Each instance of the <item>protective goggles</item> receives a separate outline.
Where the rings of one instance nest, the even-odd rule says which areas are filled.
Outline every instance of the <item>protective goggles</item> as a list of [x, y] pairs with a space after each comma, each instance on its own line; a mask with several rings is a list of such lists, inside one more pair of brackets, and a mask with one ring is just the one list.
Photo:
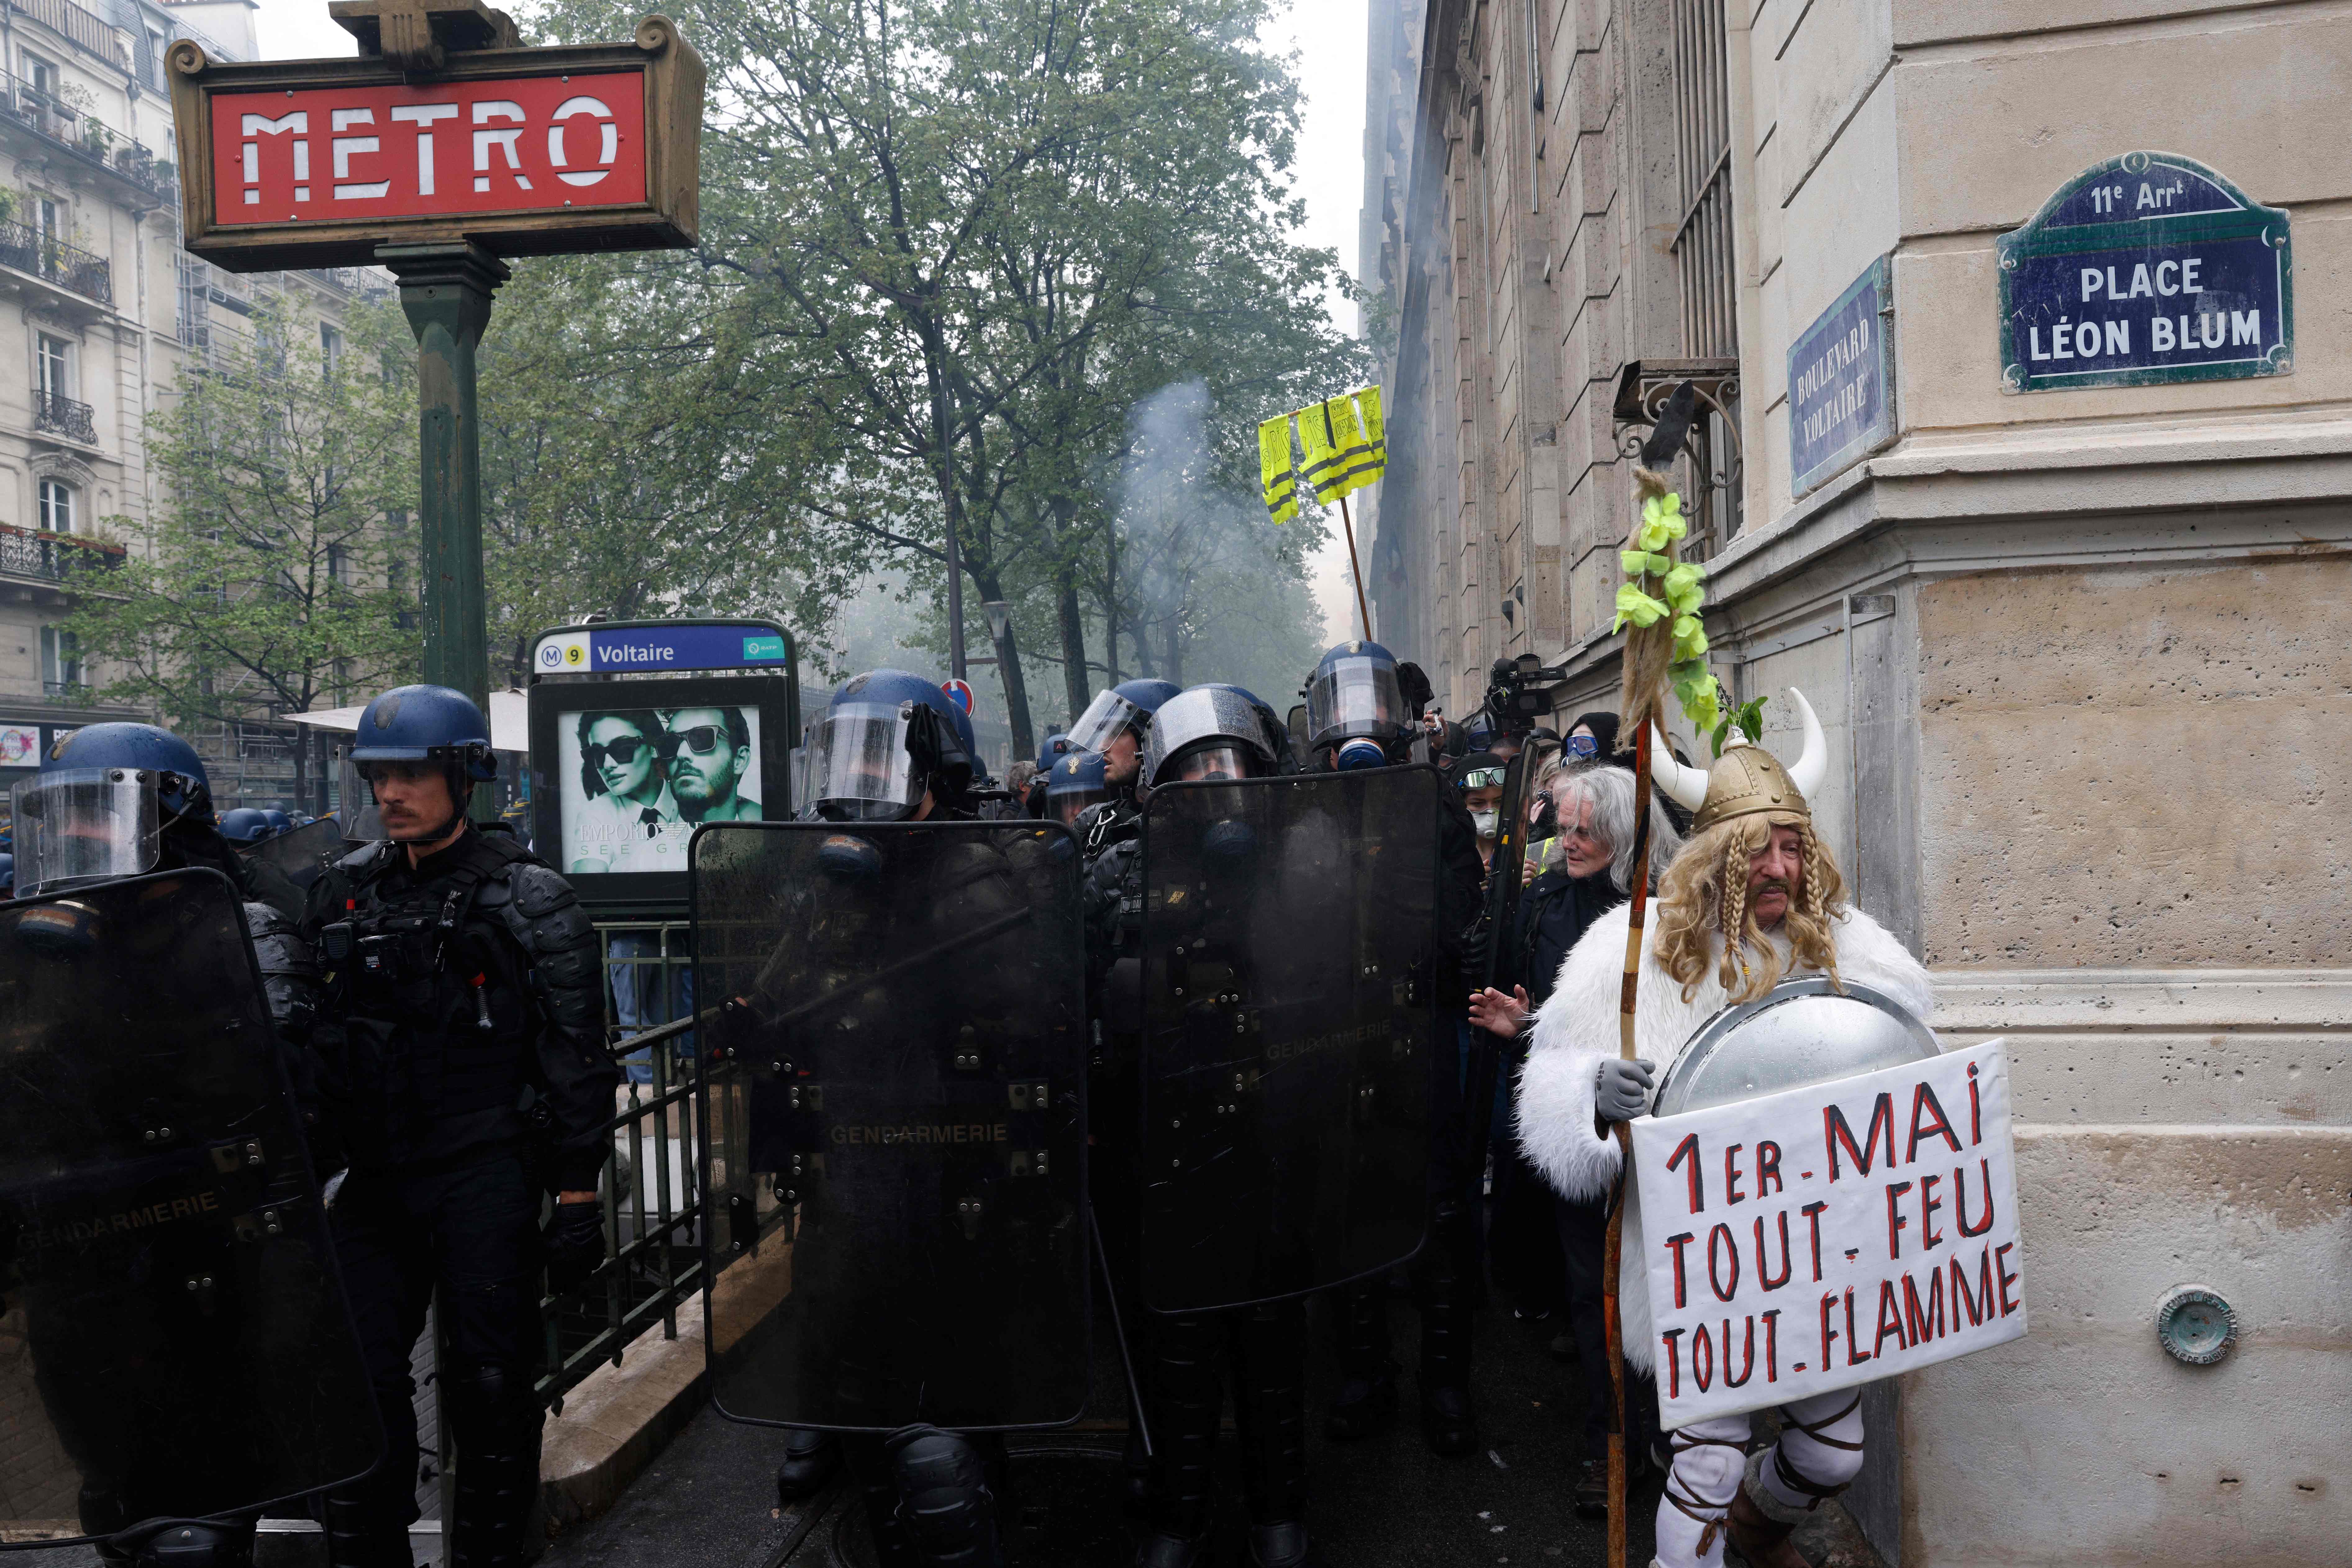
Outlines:
[[1507, 769], [1489, 767], [1470, 770], [1457, 777], [1458, 787], [1468, 790], [1504, 786]]
[[18, 782], [10, 792], [14, 826], [16, 889], [21, 897], [61, 887], [134, 876], [154, 868], [161, 846], [160, 778], [155, 773], [140, 770], [95, 768], [55, 771]]
[[1570, 736], [1565, 742], [1565, 748], [1569, 754], [1575, 757], [1587, 758], [1596, 756], [1599, 752], [1599, 741], [1590, 734]]

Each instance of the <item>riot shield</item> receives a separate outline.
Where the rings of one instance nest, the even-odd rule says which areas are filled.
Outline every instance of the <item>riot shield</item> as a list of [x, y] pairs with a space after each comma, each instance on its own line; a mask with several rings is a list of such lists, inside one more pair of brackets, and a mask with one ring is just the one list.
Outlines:
[[1215, 1310], [1305, 1294], [1394, 1266], [1418, 1250], [1426, 1209], [1431, 1070], [1433, 1021], [1439, 775], [1423, 766], [1156, 788], [1144, 815], [1141, 1295], [1157, 1312]]
[[1084, 978], [1076, 843], [1060, 826], [1029, 822], [706, 824], [691, 840], [689, 879], [698, 990], [719, 1059], [704, 1078], [708, 1347], [717, 1404], [731, 1418], [831, 1429], [885, 1431], [919, 1422], [963, 1430], [1059, 1425], [1077, 1417], [1087, 1394], [1089, 1320], [1085, 1221]]
[[0, 1246], [5, 1246], [5, 1332], [15, 1349], [0, 1364], [0, 1419], [11, 1439], [0, 1456], [0, 1526], [17, 1532], [110, 1533], [155, 1517], [208, 1517], [255, 1509], [349, 1480], [373, 1467], [383, 1440], [238, 901], [229, 881], [212, 870], [179, 869], [0, 906], [0, 1043], [10, 1070], [0, 1100]]
[[274, 867], [299, 890], [306, 893], [326, 867], [349, 852], [340, 826], [331, 819], [321, 819], [264, 840], [243, 852], [251, 861]]

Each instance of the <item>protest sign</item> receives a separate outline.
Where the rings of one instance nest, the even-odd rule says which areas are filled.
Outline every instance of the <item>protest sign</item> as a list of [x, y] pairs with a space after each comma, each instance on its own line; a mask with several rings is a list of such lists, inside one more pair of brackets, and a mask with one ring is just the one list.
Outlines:
[[2021, 1337], [2026, 1331], [2005, 1054], [1990, 1041], [1920, 1062], [1632, 1125], [1663, 1427], [1780, 1405], [1897, 1374]]

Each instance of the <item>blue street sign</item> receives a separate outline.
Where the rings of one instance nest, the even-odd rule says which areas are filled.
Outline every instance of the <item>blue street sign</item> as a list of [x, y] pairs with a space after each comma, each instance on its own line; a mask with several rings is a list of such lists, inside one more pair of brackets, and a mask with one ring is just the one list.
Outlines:
[[543, 635], [534, 648], [532, 665], [535, 675], [787, 667], [791, 659], [788, 638], [772, 626], [761, 622], [664, 623], [628, 623], [571, 628]]
[[1890, 258], [1881, 256], [1791, 343], [1788, 352], [1788, 395], [1793, 495], [1807, 493], [1895, 438], [1893, 308]]
[[1999, 239], [2003, 387], [2012, 392], [2174, 383], [2284, 374], [2292, 370], [2293, 273], [2288, 213], [2254, 203], [2218, 173], [2177, 154], [2135, 151], [2090, 169], [2053, 195], [2032, 221]]

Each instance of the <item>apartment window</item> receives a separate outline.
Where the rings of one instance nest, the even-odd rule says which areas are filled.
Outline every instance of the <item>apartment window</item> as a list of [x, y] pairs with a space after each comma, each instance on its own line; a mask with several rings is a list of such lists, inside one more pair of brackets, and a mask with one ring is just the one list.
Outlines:
[[1678, 272], [1684, 353], [1690, 359], [1731, 362], [1728, 374], [1717, 383], [1723, 393], [1721, 408], [1703, 406], [1703, 417], [1695, 423], [1690, 451], [1697, 512], [1689, 557], [1703, 558], [1738, 532], [1743, 486], [1738, 439], [1736, 363], [1739, 353], [1725, 12], [1718, 0], [1672, 0], [1673, 58], [1681, 218], [1671, 247]]
[[46, 399], [70, 397], [68, 343], [64, 340], [44, 333], [37, 336], [37, 387]]
[[169, 47], [169, 41], [163, 32], [152, 28], [147, 31], [153, 88], [167, 89], [165, 56]]
[[26, 80], [40, 97], [55, 104], [60, 84], [58, 70], [55, 64], [28, 52], [22, 56]]
[[59, 479], [46, 477], [38, 482], [38, 526], [43, 530], [61, 534], [73, 532], [76, 493], [72, 486]]
[[337, 328], [322, 321], [319, 328], [321, 350], [326, 374], [331, 378], [338, 373], [343, 350], [343, 336]]
[[83, 669], [77, 637], [72, 633], [53, 626], [40, 627], [40, 654], [44, 690], [50, 695], [61, 695], [83, 683]]
[[349, 587], [353, 581], [353, 566], [349, 552], [340, 544], [329, 545], [327, 552], [327, 563], [328, 574], [331, 581], [340, 585]]

